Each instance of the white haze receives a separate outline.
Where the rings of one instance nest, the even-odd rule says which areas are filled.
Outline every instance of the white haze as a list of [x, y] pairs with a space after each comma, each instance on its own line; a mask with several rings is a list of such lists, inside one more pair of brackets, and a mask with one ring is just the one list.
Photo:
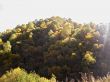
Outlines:
[[109, 12], [110, 4], [110, 0], [0, 0], [0, 31], [2, 31], [6, 29], [12, 28], [19, 24], [25, 23], [29, 23], [28, 22], [36, 19], [45, 18], [53, 16], [59, 16], [67, 18], [72, 18], [72, 20], [78, 22], [83, 23], [87, 23], [93, 21], [91, 22], [99, 23], [103, 22], [104, 23], [110, 22], [110, 10]]

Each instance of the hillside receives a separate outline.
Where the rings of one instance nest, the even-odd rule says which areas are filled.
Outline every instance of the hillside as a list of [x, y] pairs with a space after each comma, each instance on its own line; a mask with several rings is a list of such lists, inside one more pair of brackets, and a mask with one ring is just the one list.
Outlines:
[[[70, 19], [63, 18], [56, 16], [57, 17], [52, 17], [50, 18], [37, 20], [30, 22], [27, 24], [17, 25], [14, 29], [10, 30], [6, 30], [5, 32], [0, 33], [0, 75], [3, 75], [6, 71], [11, 69], [12, 68], [20, 67], [24, 69], [29, 72], [34, 71], [41, 76], [49, 78], [51, 78], [52, 74], [54, 74], [58, 80], [62, 80], [66, 78], [67, 77], [69, 78], [80, 79], [81, 75], [80, 73], [89, 73], [93, 72], [94, 77], [95, 76], [101, 76], [105, 75], [109, 72], [110, 68], [109, 59], [110, 59], [109, 54], [109, 46], [107, 47], [105, 46], [105, 39], [104, 37], [106, 33], [106, 30], [104, 25], [97, 25], [93, 23], [85, 24], [81, 24], [74, 22]], [[110, 45], [109, 41], [106, 41], [106, 45]]]

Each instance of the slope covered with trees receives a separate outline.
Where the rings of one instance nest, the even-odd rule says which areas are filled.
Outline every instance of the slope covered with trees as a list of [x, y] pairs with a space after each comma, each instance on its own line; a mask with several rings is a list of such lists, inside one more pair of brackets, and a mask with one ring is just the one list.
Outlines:
[[[93, 72], [94, 76], [105, 75], [110, 70], [110, 66], [108, 66], [109, 62], [109, 53], [104, 53], [109, 51], [108, 50], [104, 48], [104, 43], [105, 27], [102, 23], [102, 25], [97, 25], [92, 23], [86, 24], [81, 24], [74, 22], [70, 19], [61, 18], [57, 16], [45, 19], [36, 20], [28, 23], [29, 24], [24, 24], [16, 26], [15, 28], [11, 30], [7, 30], [4, 32], [0, 33], [0, 75], [4, 74], [5, 72], [6, 71], [12, 68], [20, 67], [23, 68], [29, 72], [30, 71], [34, 71], [38, 74], [45, 77], [50, 78], [53, 73], [55, 75], [57, 79], [61, 80], [67, 77], [70, 78], [76, 78], [74, 79], [80, 78], [81, 75], [80, 72], [84, 73], [88, 73]], [[106, 44], [110, 44], [109, 42]]]

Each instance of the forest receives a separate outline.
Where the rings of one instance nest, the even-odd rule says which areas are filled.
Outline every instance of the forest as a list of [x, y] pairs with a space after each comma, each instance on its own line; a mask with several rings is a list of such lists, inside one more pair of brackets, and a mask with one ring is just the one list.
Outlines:
[[[68, 82], [72, 79], [73, 79], [75, 80], [70, 82], [73, 82], [110, 82], [110, 81], [110, 77], [108, 73], [110, 72], [110, 52], [109, 54], [110, 48], [110, 25], [100, 24], [96, 24], [91, 22], [86, 24], [86, 23], [81, 24], [73, 21], [69, 18], [62, 18], [58, 16], [52, 16], [54, 17], [43, 19], [36, 19], [33, 21], [29, 22], [26, 24], [17, 25], [16, 27], [12, 29], [8, 29], [5, 31], [0, 33], [0, 82], [57, 82], [57, 80], [62, 82]], [[88, 79], [90, 75], [93, 78], [97, 80], [95, 81], [89, 81], [83, 80], [87, 77]], [[101, 81], [99, 78], [96, 77], [101, 77]], [[109, 78], [104, 78], [102, 77], [109, 77]], [[65, 79], [68, 79], [68, 81], [65, 81]]]

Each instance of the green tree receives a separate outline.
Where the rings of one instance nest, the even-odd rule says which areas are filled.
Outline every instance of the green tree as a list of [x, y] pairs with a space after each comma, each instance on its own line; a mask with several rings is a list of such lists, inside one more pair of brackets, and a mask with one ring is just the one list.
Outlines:
[[7, 52], [11, 52], [11, 48], [12, 48], [11, 44], [8, 40], [7, 42], [3, 44], [3, 48], [4, 52], [9, 53]]

